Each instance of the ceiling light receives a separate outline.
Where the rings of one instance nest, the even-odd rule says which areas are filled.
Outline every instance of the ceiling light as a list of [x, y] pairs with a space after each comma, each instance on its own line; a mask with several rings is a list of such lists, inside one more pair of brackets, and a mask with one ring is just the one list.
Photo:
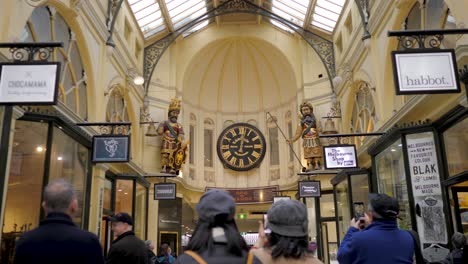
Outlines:
[[134, 77], [133, 81], [135, 85], [143, 85], [145, 80], [143, 80], [145, 79], [141, 76], [138, 75]]
[[123, 189], [118, 189], [119, 192], [123, 191], [121, 190]]
[[57, 159], [58, 160], [60, 161], [64, 159], [63, 158], [62, 156], [58, 156]]
[[43, 152], [44, 150], [45, 149], [41, 146], [37, 146], [36, 148], [36, 152]]

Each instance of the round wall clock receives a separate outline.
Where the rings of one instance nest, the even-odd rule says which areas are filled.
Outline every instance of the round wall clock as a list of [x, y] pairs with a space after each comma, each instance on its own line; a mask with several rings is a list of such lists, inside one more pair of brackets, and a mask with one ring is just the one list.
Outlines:
[[258, 167], [265, 156], [266, 150], [266, 144], [264, 136], [259, 129], [254, 126], [247, 123], [237, 123], [229, 126], [222, 131], [217, 141], [217, 153], [224, 166], [230, 169], [238, 171], [246, 171]]

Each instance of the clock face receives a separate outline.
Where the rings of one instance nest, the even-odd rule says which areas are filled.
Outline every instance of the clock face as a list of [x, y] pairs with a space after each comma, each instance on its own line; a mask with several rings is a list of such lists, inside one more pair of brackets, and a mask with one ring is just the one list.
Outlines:
[[246, 171], [259, 166], [264, 157], [266, 150], [265, 138], [258, 128], [247, 123], [237, 123], [227, 127], [220, 135], [217, 142], [217, 153], [224, 166], [237, 171]]

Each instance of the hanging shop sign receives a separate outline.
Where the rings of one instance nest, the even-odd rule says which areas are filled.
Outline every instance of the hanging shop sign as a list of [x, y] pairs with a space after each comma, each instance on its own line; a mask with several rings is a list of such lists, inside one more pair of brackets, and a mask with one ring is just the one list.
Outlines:
[[323, 146], [324, 159], [324, 163], [325, 169], [333, 169], [354, 168], [358, 168], [356, 149], [355, 145], [334, 145], [330, 146]]
[[300, 198], [317, 197], [321, 197], [321, 188], [320, 181], [300, 181], [299, 183], [298, 181], [299, 196]]
[[157, 183], [159, 184], [154, 184], [154, 200], [175, 200], [176, 198], [176, 184], [174, 183]]
[[94, 136], [93, 139], [92, 162], [95, 163], [128, 162], [130, 154], [130, 137], [127, 135], [118, 135], [112, 136], [102, 135], [100, 136]]
[[420, 133], [410, 134], [406, 135], [406, 145], [408, 156], [408, 162], [411, 178], [411, 182], [416, 211], [416, 216], [418, 232], [422, 243], [436, 243], [447, 244], [447, 230], [445, 222], [445, 215], [443, 205], [442, 188], [440, 180], [440, 172], [438, 166], [436, 147], [433, 132], [424, 132]]
[[28, 63], [19, 62], [15, 63], [0, 63], [0, 104], [43, 105], [55, 105], [57, 102], [57, 93], [59, 81], [60, 66], [60, 62], [38, 62]]
[[424, 94], [447, 93], [457, 93], [461, 92], [456, 62], [455, 53], [453, 49], [426, 49], [422, 50], [392, 51], [392, 57], [394, 77], [397, 95], [408, 94]]

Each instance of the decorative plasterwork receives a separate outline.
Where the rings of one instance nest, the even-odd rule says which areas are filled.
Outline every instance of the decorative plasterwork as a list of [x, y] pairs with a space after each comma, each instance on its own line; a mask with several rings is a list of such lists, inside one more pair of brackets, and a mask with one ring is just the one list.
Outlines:
[[158, 62], [168, 47], [183, 33], [202, 21], [208, 20], [214, 17], [234, 13], [246, 13], [258, 15], [279, 21], [293, 30], [305, 40], [317, 53], [326, 67], [329, 79], [331, 81], [335, 75], [335, 71], [333, 43], [273, 13], [253, 3], [246, 0], [232, 0], [224, 2], [220, 5], [175, 31], [170, 33], [158, 41], [145, 48], [144, 55], [144, 66], [145, 92], [147, 95], [151, 78]]

